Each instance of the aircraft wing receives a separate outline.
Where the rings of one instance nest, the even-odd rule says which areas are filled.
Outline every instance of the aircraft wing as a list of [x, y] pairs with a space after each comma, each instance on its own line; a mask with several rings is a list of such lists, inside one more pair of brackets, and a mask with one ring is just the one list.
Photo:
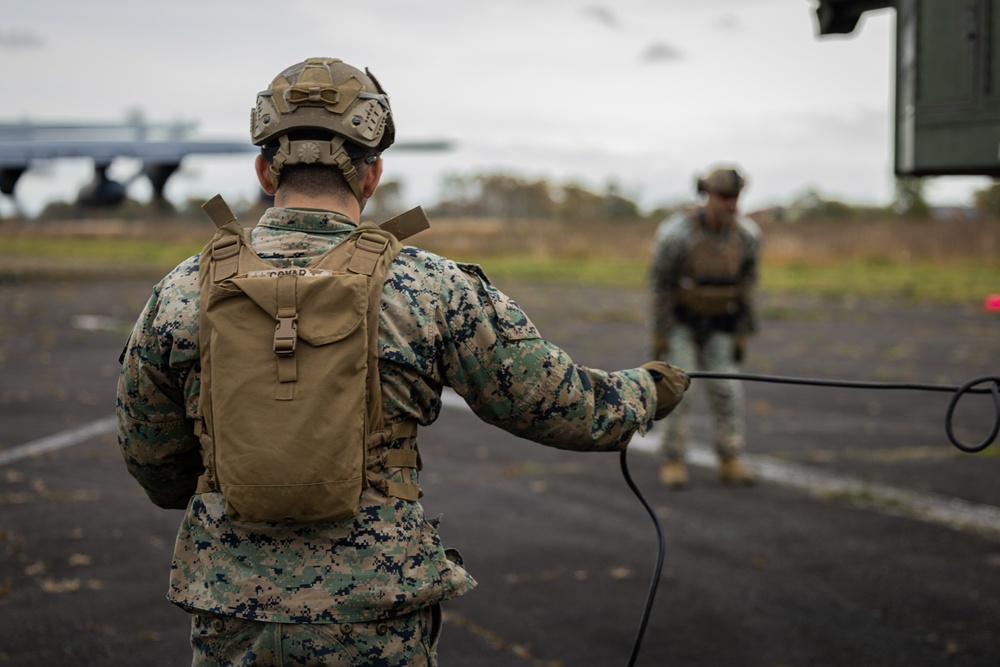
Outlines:
[[157, 163], [178, 163], [185, 155], [201, 154], [253, 153], [260, 150], [249, 142], [173, 140], [152, 141], [120, 140], [70, 140], [12, 141], [0, 141], [0, 168], [26, 167], [31, 161], [67, 158], [91, 158], [96, 163], [109, 163], [119, 157], [129, 157]]
[[[153, 188], [154, 199], [161, 199], [167, 181], [188, 155], [252, 154], [260, 150], [248, 141], [193, 139], [188, 137], [194, 125], [181, 123], [165, 124], [133, 123], [64, 123], [0, 122], [0, 193], [12, 196], [18, 179], [37, 161], [80, 158], [93, 160], [96, 179], [81, 192], [80, 202], [111, 206], [124, 199], [124, 186], [107, 179], [107, 169], [116, 158], [134, 158], [143, 162], [142, 174], [148, 178]], [[452, 148], [451, 142], [444, 140], [426, 140], [396, 143], [394, 150], [429, 151], [443, 151]]]

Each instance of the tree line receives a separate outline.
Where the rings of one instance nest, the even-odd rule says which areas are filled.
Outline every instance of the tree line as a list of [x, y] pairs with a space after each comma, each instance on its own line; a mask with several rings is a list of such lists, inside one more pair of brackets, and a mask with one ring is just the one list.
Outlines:
[[[554, 183], [544, 178], [529, 178], [502, 170], [468, 174], [454, 173], [443, 178], [438, 202], [423, 206], [431, 216], [442, 218], [545, 219], [570, 220], [661, 220], [692, 203], [688, 201], [660, 205], [647, 211], [625, 193], [617, 181], [611, 180], [598, 192], [574, 181]], [[926, 178], [901, 177], [896, 180], [894, 200], [886, 206], [858, 205], [825, 196], [815, 189], [804, 192], [786, 203], [758, 212], [761, 219], [772, 221], [801, 222], [838, 220], [929, 219], [937, 213], [925, 199]], [[145, 203], [129, 199], [113, 210], [100, 212], [105, 216], [124, 219], [143, 217], [163, 218], [200, 216], [201, 199], [193, 198], [176, 207], [169, 202]], [[381, 184], [365, 212], [374, 218], [385, 219], [406, 209], [404, 182], [392, 180]], [[974, 193], [973, 201], [958, 210], [961, 216], [1000, 221], [1000, 181]], [[52, 202], [38, 215], [38, 219], [62, 219], [84, 217], [88, 213], [67, 202]], [[271, 204], [268, 199], [246, 202], [233, 202], [234, 207], [247, 215], [255, 215]]]
[[[603, 191], [595, 192], [576, 182], [552, 183], [543, 178], [531, 179], [505, 172], [486, 172], [473, 174], [452, 174], [443, 179], [440, 200], [427, 209], [436, 217], [454, 217], [512, 219], [627, 220], [660, 220], [693, 203], [689, 201], [661, 205], [644, 212], [639, 204], [625, 195], [617, 182], [609, 181]], [[784, 204], [759, 212], [765, 220], [799, 222], [842, 220], [929, 219], [939, 212], [927, 202], [925, 194], [928, 179], [920, 177], [897, 177], [893, 200], [885, 206], [855, 204], [824, 196], [816, 188], [806, 191]], [[974, 193], [973, 201], [952, 214], [1000, 221], [1000, 181]], [[402, 183], [393, 182], [381, 187], [373, 204], [378, 210], [392, 212], [402, 210]]]

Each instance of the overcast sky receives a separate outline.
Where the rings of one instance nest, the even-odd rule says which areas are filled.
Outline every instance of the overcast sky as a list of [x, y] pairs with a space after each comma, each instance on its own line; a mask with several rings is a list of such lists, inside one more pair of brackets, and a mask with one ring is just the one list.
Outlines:
[[[333, 56], [373, 71], [390, 94], [400, 140], [453, 139], [456, 149], [443, 154], [386, 153], [386, 178], [402, 180], [410, 205], [436, 200], [442, 174], [502, 169], [557, 182], [575, 181], [601, 191], [611, 182], [647, 207], [691, 197], [695, 177], [718, 163], [737, 164], [750, 179], [743, 205], [749, 209], [789, 200], [809, 188], [853, 202], [883, 204], [892, 198], [892, 86], [894, 11], [868, 12], [853, 36], [817, 38], [813, 0], [376, 0], [349, 3], [332, 0], [291, 0], [281, 3], [252, 0], [174, 0], [170, 2], [34, 0], [7, 7], [0, 31], [0, 120], [119, 120], [138, 110], [149, 121], [195, 121], [203, 138], [247, 138], [250, 109], [258, 92], [284, 67], [310, 56]], [[222, 192], [228, 198], [257, 196], [250, 156], [188, 159], [166, 191], [173, 200]], [[17, 187], [26, 210], [43, 197], [72, 198], [91, 173], [84, 162], [28, 172]], [[942, 178], [931, 181], [929, 196], [940, 204], [965, 200], [985, 179]], [[137, 167], [124, 163], [114, 173], [124, 178]], [[145, 196], [139, 182], [132, 194]]]

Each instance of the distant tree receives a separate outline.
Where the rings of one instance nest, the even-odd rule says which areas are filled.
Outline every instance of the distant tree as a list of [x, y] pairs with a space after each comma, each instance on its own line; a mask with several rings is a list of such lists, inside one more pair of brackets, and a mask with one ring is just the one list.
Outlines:
[[557, 217], [563, 219], [636, 219], [641, 217], [638, 205], [620, 193], [620, 188], [616, 182], [610, 182], [604, 194], [595, 193], [579, 183], [572, 182], [554, 187], [545, 178], [532, 180], [504, 172], [492, 172], [470, 175], [449, 174], [442, 179], [441, 198], [433, 213], [440, 216], [462, 216], [512, 219], [517, 218], [544, 219]]
[[810, 189], [795, 199], [788, 207], [788, 219], [797, 222], [808, 222], [824, 220], [847, 220], [853, 217], [854, 212], [851, 206], [838, 200], [826, 199], [816, 189]]
[[621, 189], [619, 184], [615, 179], [608, 182], [604, 198], [604, 216], [612, 220], [629, 219], [636, 219], [641, 218], [638, 205], [633, 201], [627, 198], [621, 193]]
[[985, 218], [996, 220], [1000, 220], [1000, 181], [995, 181], [991, 186], [974, 192], [974, 205], [978, 212]]
[[653, 221], [663, 221], [686, 209], [694, 205], [689, 202], [679, 202], [677, 203], [663, 203], [658, 205], [647, 213], [644, 217], [648, 220]]
[[114, 207], [101, 207], [89, 206], [63, 201], [56, 201], [50, 202], [35, 216], [40, 220], [60, 220], [98, 218], [126, 220], [159, 217], [173, 217], [176, 213], [172, 206], [168, 203], [163, 206], [140, 202], [131, 198], [127, 198]]
[[442, 178], [440, 188], [441, 192], [438, 203], [432, 210], [434, 215], [449, 217], [459, 217], [473, 215], [471, 211], [475, 197], [474, 191], [475, 187], [471, 177], [453, 173], [449, 173]]
[[896, 177], [895, 188], [895, 196], [893, 208], [897, 214], [904, 218], [917, 219], [926, 219], [930, 217], [930, 208], [925, 199], [924, 192], [925, 181], [922, 177], [904, 176]]
[[380, 184], [369, 201], [365, 211], [366, 215], [375, 217], [385, 220], [403, 211], [403, 185], [398, 179], [380, 183]]
[[504, 218], [546, 218], [552, 216], [553, 204], [549, 184], [545, 179], [530, 181], [505, 173], [477, 175], [480, 201], [486, 216]]
[[442, 197], [434, 211], [436, 215], [453, 216], [473, 216], [509, 219], [516, 218], [547, 218], [552, 216], [555, 207], [550, 186], [545, 179], [531, 181], [505, 172], [493, 172], [468, 176], [449, 174], [442, 181]]
[[174, 219], [178, 217], [178, 211], [171, 202], [165, 199], [161, 200], [151, 200], [147, 202], [143, 202], [127, 197], [122, 203], [108, 211], [108, 216], [114, 219], [125, 220], [148, 219]]
[[604, 210], [604, 198], [576, 183], [568, 183], [560, 188], [558, 212], [560, 218], [567, 219], [596, 219], [602, 217]]
[[[274, 206], [274, 197], [266, 194], [263, 190], [259, 190], [257, 197], [253, 197], [232, 202], [233, 211], [242, 219], [253, 221], [259, 220], [267, 209]], [[205, 215], [199, 210], [203, 202], [197, 199], [190, 199], [185, 210], [189, 217], [192, 211], [198, 212], [201, 216]]]
[[814, 188], [807, 190], [795, 198], [791, 203], [786, 206], [775, 207], [773, 214], [777, 214], [781, 220], [791, 222], [846, 221], [867, 221], [887, 219], [896, 217], [894, 210], [890, 207], [851, 204], [838, 200], [825, 197]]
[[65, 201], [51, 201], [35, 216], [40, 220], [55, 220], [76, 219], [82, 217], [82, 211], [73, 204]]

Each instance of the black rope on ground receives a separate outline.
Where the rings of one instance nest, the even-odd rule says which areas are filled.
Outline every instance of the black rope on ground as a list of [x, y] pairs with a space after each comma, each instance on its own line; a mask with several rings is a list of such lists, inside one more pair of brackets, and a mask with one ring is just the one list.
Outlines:
[[[960, 386], [935, 385], [931, 384], [825, 380], [809, 378], [751, 374], [692, 371], [685, 374], [690, 378], [737, 380], [840, 388], [908, 390], [950, 392], [954, 394], [950, 401], [945, 418], [945, 430], [951, 444], [963, 452], [975, 453], [983, 450], [993, 443], [1000, 432], [1000, 376], [983, 376], [975, 378]], [[991, 432], [983, 441], [974, 445], [967, 445], [958, 440], [953, 431], [953, 416], [960, 399], [967, 393], [992, 395], [995, 413], [994, 422]], [[627, 484], [646, 510], [653, 522], [657, 534], [658, 546], [657, 558], [644, 609], [628, 666], [633, 667], [639, 653], [661, 575], [666, 546], [662, 529], [654, 511], [632, 479], [627, 466], [627, 448], [621, 451], [620, 458], [621, 470]], [[992, 383], [989, 388], [976, 388], [979, 384]]]

